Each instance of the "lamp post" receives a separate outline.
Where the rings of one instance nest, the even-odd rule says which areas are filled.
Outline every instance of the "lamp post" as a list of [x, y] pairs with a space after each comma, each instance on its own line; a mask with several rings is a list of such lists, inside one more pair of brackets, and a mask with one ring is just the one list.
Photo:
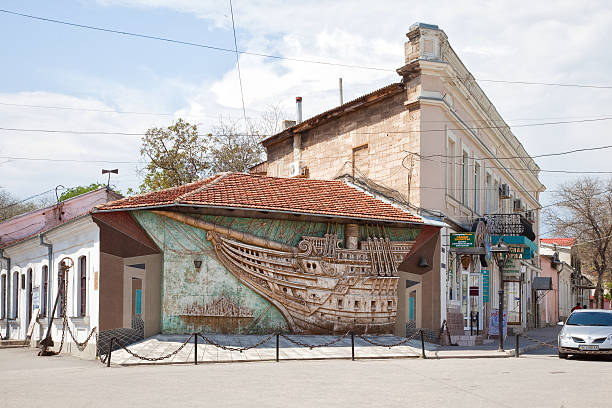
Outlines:
[[504, 352], [503, 343], [504, 339], [503, 336], [503, 320], [504, 302], [503, 298], [504, 294], [503, 281], [503, 269], [507, 256], [509, 252], [509, 247], [503, 241], [501, 236], [497, 244], [490, 249], [498, 266], [499, 270], [499, 292], [498, 290], [499, 300], [498, 324], [499, 330], [499, 342], [498, 351]]

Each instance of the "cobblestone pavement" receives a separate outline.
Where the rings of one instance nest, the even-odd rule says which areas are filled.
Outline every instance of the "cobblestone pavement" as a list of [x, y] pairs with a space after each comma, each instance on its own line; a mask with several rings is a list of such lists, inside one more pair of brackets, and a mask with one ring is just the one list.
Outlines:
[[[205, 343], [203, 339], [198, 339], [198, 362], [204, 363], [213, 362], [227, 362], [270, 361], [275, 359], [276, 351], [276, 339], [272, 338], [259, 347], [241, 352], [227, 350]], [[351, 358], [351, 338], [349, 336], [330, 346], [311, 349], [299, 346], [282, 337], [279, 342], [279, 358], [283, 360]], [[421, 347], [420, 340], [411, 340], [404, 345], [390, 348], [386, 347], [374, 346], [355, 336], [355, 352], [356, 358], [421, 357]], [[157, 335], [138, 343], [132, 344], [128, 348], [138, 355], [149, 358], [155, 358], [170, 353], [178, 348], [186, 341], [189, 336], [183, 335]], [[113, 364], [122, 365], [184, 363], [194, 363], [194, 343], [192, 339], [181, 351], [171, 358], [157, 362], [142, 360], [130, 355], [124, 350], [113, 351], [111, 360]], [[236, 347], [245, 347], [253, 345], [264, 339], [268, 336], [244, 335], [206, 335], [214, 342], [221, 345]], [[302, 343], [315, 345], [327, 343], [337, 338], [333, 336], [297, 336], [293, 335], [289, 338]], [[382, 344], [393, 344], [406, 339], [393, 336], [380, 336], [372, 337], [366, 337]], [[431, 352], [437, 350], [438, 346], [431, 344], [426, 344], [426, 351]]]
[[262, 362], [256, 363], [115, 367], [107, 368], [96, 361], [87, 361], [69, 357], [38, 357], [33, 349], [0, 349], [0, 407], [5, 408], [43, 406], [47, 408], [84, 407], [94, 408], [123, 407], [273, 407], [391, 407], [398, 406], [470, 408], [487, 407], [609, 407], [609, 379], [612, 375], [612, 362], [594, 358], [572, 358], [562, 361], [555, 356], [525, 355], [520, 358], [423, 360], [419, 359], [349, 360]]

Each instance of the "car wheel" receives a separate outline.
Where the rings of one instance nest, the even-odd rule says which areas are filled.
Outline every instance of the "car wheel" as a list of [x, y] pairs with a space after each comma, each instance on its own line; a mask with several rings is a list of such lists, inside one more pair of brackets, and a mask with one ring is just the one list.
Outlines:
[[559, 352], [558, 355], [559, 358], [562, 359], [566, 359], [568, 358], [568, 354], [566, 353]]

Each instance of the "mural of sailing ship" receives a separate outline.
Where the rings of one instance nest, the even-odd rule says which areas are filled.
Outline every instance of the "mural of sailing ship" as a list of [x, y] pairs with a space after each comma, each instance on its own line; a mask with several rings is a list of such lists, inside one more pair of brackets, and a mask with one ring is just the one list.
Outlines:
[[[409, 253], [414, 241], [391, 241], [381, 228], [370, 228], [365, 239], [359, 240], [358, 233], [359, 229], [356, 224], [346, 224], [344, 241], [333, 230], [322, 237], [304, 236], [295, 247], [222, 226], [180, 213], [156, 210], [152, 212], [207, 231], [207, 238], [213, 244], [214, 252], [220, 263], [242, 283], [266, 299], [280, 311], [286, 320], [289, 328], [294, 333], [340, 333], [352, 329], [364, 333], [392, 333], [396, 321], [397, 303], [398, 266]], [[189, 319], [191, 314], [187, 313], [180, 318]]]

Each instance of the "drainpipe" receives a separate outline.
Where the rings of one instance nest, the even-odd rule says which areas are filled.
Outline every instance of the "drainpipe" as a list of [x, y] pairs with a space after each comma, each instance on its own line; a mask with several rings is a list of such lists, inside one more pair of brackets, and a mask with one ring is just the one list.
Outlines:
[[52, 318], [50, 310], [51, 304], [51, 296], [52, 286], [51, 282], [53, 282], [52, 275], [53, 277], [52, 271], [53, 259], [52, 261], [53, 251], [53, 244], [45, 243], [44, 240], [43, 234], [39, 234], [39, 241], [40, 245], [47, 247], [48, 257], [47, 291], [46, 298], [47, 304], [45, 308], [47, 313], [48, 327], [50, 330], [51, 322], [51, 318]]
[[10, 332], [9, 317], [10, 313], [9, 306], [10, 293], [11, 293], [10, 289], [11, 275], [10, 277], [11, 261], [10, 257], [5, 257], [4, 250], [0, 249], [0, 259], [5, 261], [7, 264], [6, 287], [4, 288], [5, 292], [5, 297], [6, 301], [5, 308], [6, 330], [6, 339], [9, 339]]

